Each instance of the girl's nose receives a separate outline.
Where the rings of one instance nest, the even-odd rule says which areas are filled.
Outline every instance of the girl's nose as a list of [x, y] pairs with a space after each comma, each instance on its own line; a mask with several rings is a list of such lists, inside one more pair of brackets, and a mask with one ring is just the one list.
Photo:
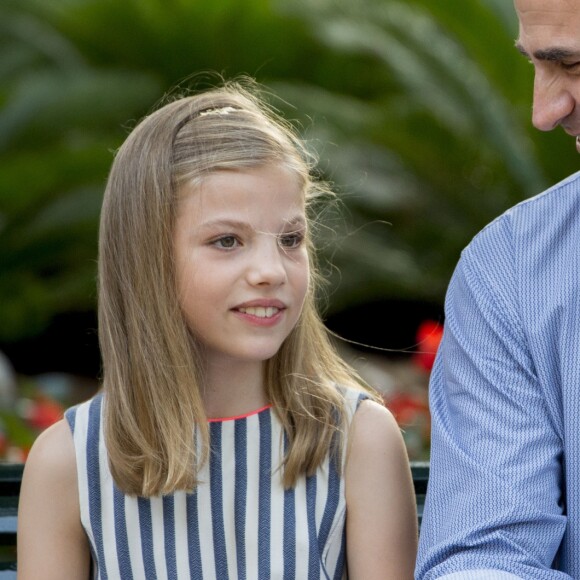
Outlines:
[[283, 250], [279, 246], [277, 238], [273, 236], [268, 236], [257, 244], [255, 249], [251, 255], [247, 275], [249, 283], [253, 285], [282, 285], [287, 279], [287, 274], [284, 262], [285, 257]]

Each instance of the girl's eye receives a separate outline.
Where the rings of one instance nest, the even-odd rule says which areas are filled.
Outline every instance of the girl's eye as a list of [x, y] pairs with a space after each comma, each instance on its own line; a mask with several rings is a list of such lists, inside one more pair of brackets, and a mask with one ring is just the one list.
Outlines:
[[236, 237], [232, 235], [226, 235], [212, 241], [211, 244], [219, 248], [224, 249], [232, 249], [238, 246], [239, 243]]
[[301, 246], [305, 235], [301, 232], [291, 232], [293, 233], [284, 234], [279, 237], [279, 244], [282, 248], [287, 249], [295, 249]]

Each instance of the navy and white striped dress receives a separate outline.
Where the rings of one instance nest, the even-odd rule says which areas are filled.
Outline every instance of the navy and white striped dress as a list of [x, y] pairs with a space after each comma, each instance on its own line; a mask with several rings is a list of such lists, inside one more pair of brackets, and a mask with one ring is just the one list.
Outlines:
[[[200, 472], [201, 483], [194, 493], [176, 492], [167, 496], [147, 498], [129, 496], [120, 491], [112, 480], [102, 430], [102, 393], [92, 399], [68, 410], [66, 418], [72, 430], [77, 464], [81, 520], [91, 547], [95, 579], [156, 579], [160, 580], [189, 579], [271, 579], [330, 580], [345, 578], [345, 521], [346, 509], [343, 479], [335, 467], [335, 462], [327, 459], [312, 477], [300, 477], [295, 489], [287, 490], [282, 487], [279, 467], [283, 454], [283, 431], [275, 413], [268, 406], [246, 416], [209, 422], [212, 447], [210, 459]], [[350, 418], [365, 395], [354, 391], [347, 391]]]

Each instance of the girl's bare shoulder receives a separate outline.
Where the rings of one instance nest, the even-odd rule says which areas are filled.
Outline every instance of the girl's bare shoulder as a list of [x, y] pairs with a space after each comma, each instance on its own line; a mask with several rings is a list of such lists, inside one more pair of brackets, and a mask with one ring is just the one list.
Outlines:
[[53, 485], [58, 486], [76, 484], [76, 459], [71, 430], [66, 420], [62, 419], [41, 433], [34, 442], [26, 462], [23, 478], [23, 483], [36, 483], [39, 479], [43, 486]]
[[345, 467], [345, 493], [347, 505], [347, 542], [349, 577], [370, 580], [386, 578], [412, 579], [417, 545], [417, 518], [414, 493], [407, 453], [401, 431], [390, 411], [374, 401], [366, 400], [361, 402], [353, 420], [349, 440], [350, 447]]
[[19, 501], [18, 524], [18, 578], [24, 580], [43, 578], [50, 580], [64, 578], [84, 580], [89, 578], [90, 554], [87, 538], [81, 523], [75, 452], [71, 430], [65, 420], [61, 420], [43, 432], [36, 440], [26, 461]]
[[353, 452], [358, 447], [377, 446], [378, 451], [381, 447], [386, 452], [389, 448], [393, 451], [400, 451], [401, 447], [402, 439], [401, 431], [394, 417], [390, 411], [382, 405], [372, 400], [363, 400], [360, 404], [354, 416], [352, 424], [351, 445]]

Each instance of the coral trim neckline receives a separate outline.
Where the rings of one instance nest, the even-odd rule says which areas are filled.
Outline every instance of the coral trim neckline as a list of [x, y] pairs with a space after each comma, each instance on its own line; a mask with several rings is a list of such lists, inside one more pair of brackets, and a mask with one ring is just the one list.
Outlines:
[[244, 419], [249, 417], [260, 413], [272, 407], [273, 405], [269, 404], [256, 410], [251, 411], [245, 414], [230, 417], [218, 418], [209, 418], [207, 423], [223, 422], [236, 420], [240, 419]]

